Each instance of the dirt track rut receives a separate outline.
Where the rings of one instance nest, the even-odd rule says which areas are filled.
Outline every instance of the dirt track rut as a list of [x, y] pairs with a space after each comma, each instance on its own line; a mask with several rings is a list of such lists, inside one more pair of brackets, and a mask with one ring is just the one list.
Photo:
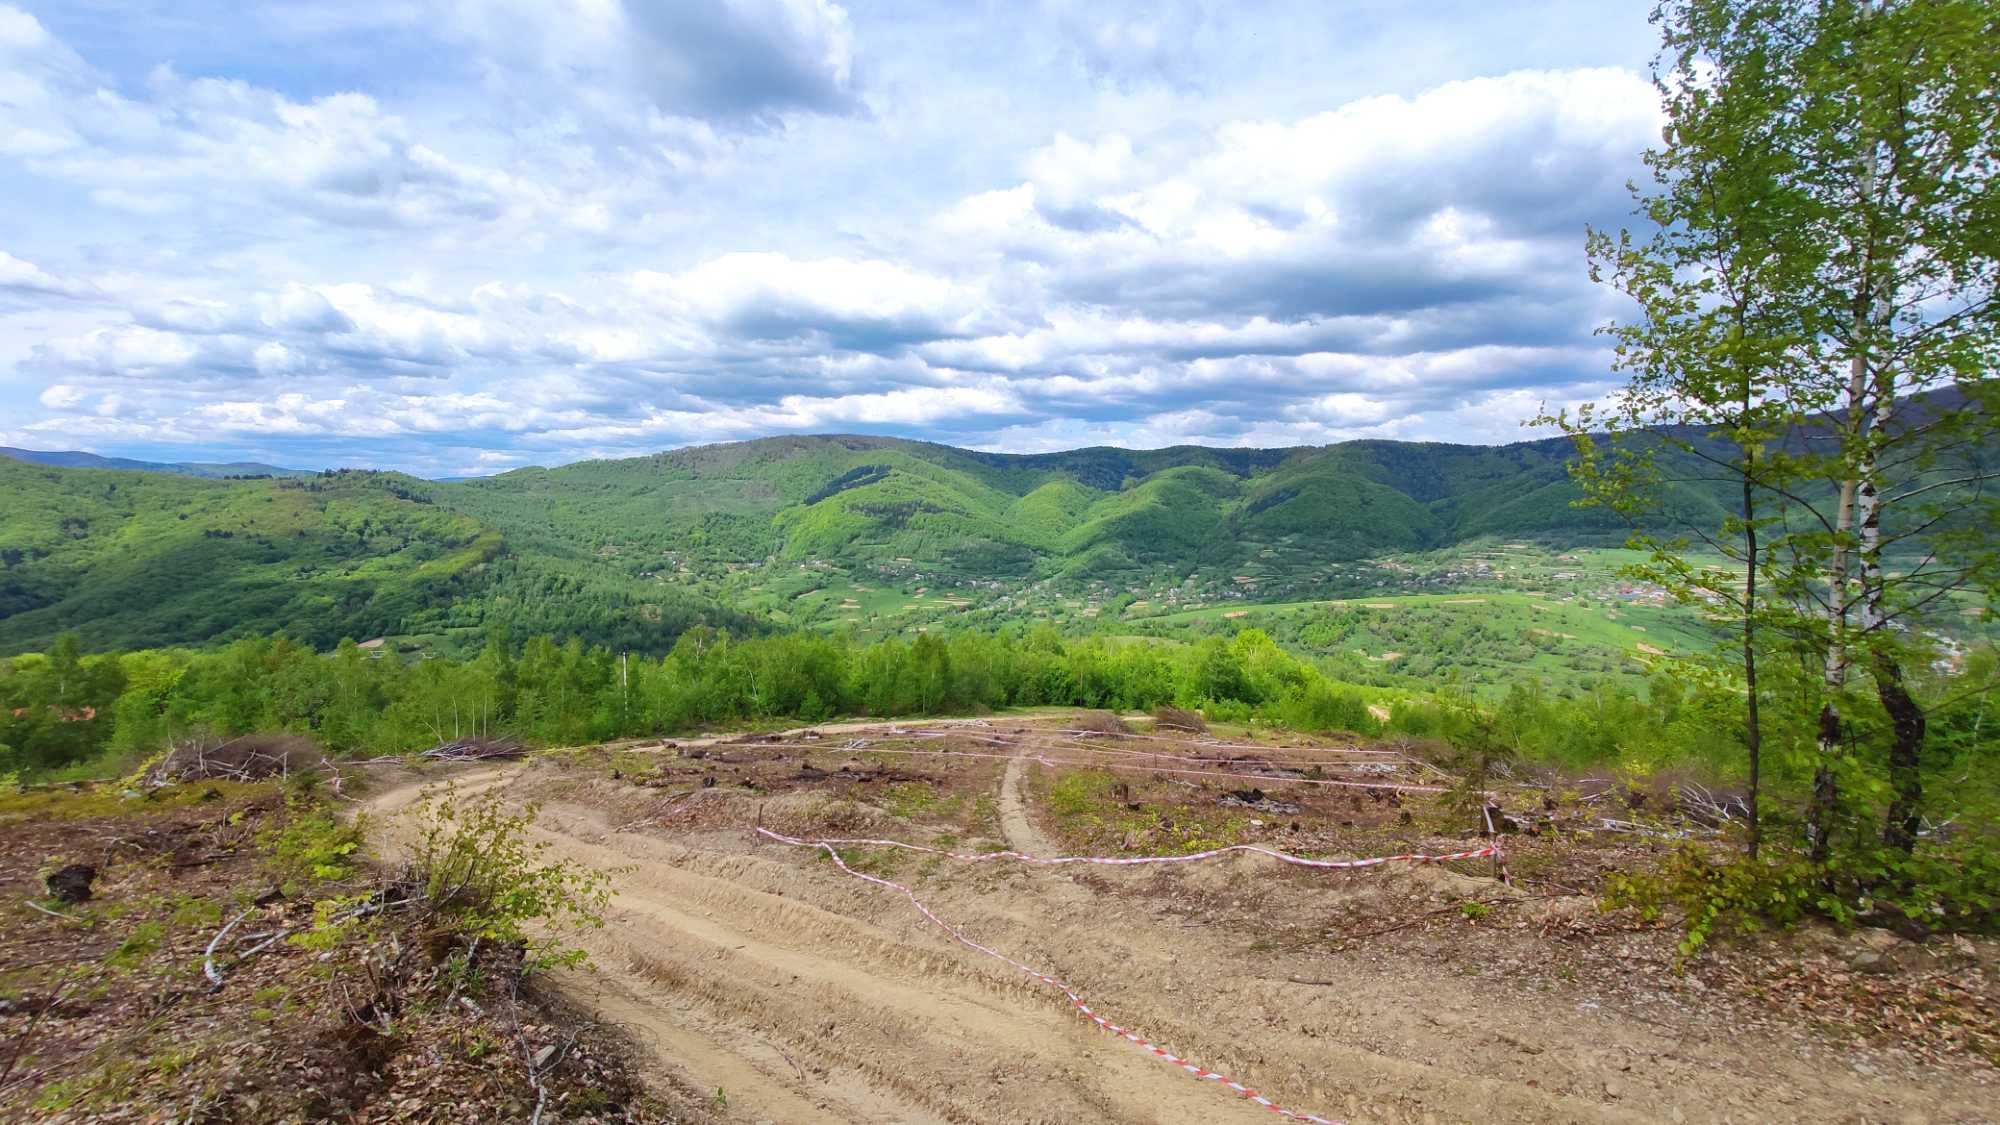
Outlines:
[[[723, 1091], [723, 1119], [783, 1122], [1257, 1122], [1271, 1114], [1180, 1072], [1081, 1021], [1054, 990], [962, 947], [920, 920], [900, 894], [851, 879], [805, 850], [758, 844], [738, 830], [676, 838], [614, 830], [587, 801], [590, 782], [575, 803], [546, 806], [537, 831], [558, 855], [620, 872], [606, 927], [583, 938], [599, 970], [566, 986], [655, 1049], [662, 1064], [700, 1089]], [[1064, 872], [985, 866], [915, 878], [924, 902], [977, 938], [1063, 976], [1103, 1010], [1201, 1063], [1226, 1071], [1289, 1106], [1359, 1122], [1982, 1121], [1979, 1090], [1911, 1088], [1803, 1059], [1782, 1043], [1745, 1040], [1720, 1029], [1655, 1027], [1556, 990], [1539, 1010], [1497, 1000], [1490, 987], [1436, 966], [1316, 965], [1317, 986], [1287, 982], [1283, 965], [1247, 951], [1243, 938], [1148, 905], [1148, 896], [1110, 896]], [[1010, 843], [1027, 852], [1047, 851], [1030, 815], [1018, 758], [1004, 773], [997, 805]], [[515, 770], [461, 774], [461, 793], [506, 787]], [[1253, 861], [1227, 861], [1199, 877], [1225, 880], [1269, 873]], [[405, 786], [372, 799], [376, 812], [393, 812], [415, 794]]]

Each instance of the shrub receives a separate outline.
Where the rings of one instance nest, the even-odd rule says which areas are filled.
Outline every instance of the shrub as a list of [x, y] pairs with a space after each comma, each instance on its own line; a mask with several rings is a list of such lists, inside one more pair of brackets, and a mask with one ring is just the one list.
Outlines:
[[354, 874], [361, 856], [365, 827], [364, 817], [345, 822], [302, 795], [288, 801], [288, 813], [282, 826], [268, 832], [260, 842], [268, 855], [264, 866], [289, 894], [303, 884], [346, 880]]
[[1444, 723], [1442, 710], [1434, 703], [1406, 699], [1393, 702], [1390, 708], [1390, 718], [1386, 728], [1392, 731], [1419, 737], [1432, 737], [1441, 733]]
[[[413, 899], [432, 913], [472, 936], [526, 947], [530, 969], [583, 963], [584, 951], [560, 947], [561, 933], [603, 926], [602, 914], [610, 896], [608, 875], [569, 861], [546, 862], [541, 858], [548, 845], [530, 839], [529, 832], [539, 810], [533, 805], [511, 812], [493, 798], [462, 802], [451, 786], [429, 792], [413, 811], [421, 828], [400, 882]], [[551, 937], [531, 940], [527, 927], [538, 922]]]
[[1287, 695], [1277, 709], [1278, 719], [1298, 731], [1342, 731], [1370, 734], [1379, 731], [1380, 725], [1368, 711], [1366, 703], [1357, 692], [1338, 688], [1324, 680], [1315, 680], [1296, 692]]
[[1986, 841], [1965, 837], [1923, 842], [1912, 855], [1879, 844], [1838, 850], [1825, 863], [1812, 863], [1795, 851], [1768, 846], [1758, 860], [1738, 854], [1720, 856], [1694, 845], [1685, 846], [1652, 871], [1613, 875], [1606, 881], [1605, 908], [1632, 907], [1651, 921], [1672, 906], [1680, 911], [1684, 934], [1679, 950], [1684, 958], [1698, 954], [1716, 935], [1790, 926], [1808, 916], [1823, 917], [1843, 926], [1866, 921], [1912, 933], [1946, 930], [1992, 933], [2000, 927], [2000, 854]]
[[[1649, 921], [1658, 919], [1669, 905], [1680, 910], [1684, 933], [1678, 950], [1684, 959], [1697, 955], [1717, 934], [1753, 932], [1774, 925], [1787, 927], [1803, 917], [1814, 897], [1814, 875], [1806, 864], [1775, 859], [1753, 860], [1738, 855], [1719, 860], [1700, 848], [1687, 845], [1653, 871], [1611, 875], [1606, 881], [1604, 908], [1634, 907]], [[1826, 895], [1820, 911], [1845, 921], [1847, 917], [1838, 900]]]

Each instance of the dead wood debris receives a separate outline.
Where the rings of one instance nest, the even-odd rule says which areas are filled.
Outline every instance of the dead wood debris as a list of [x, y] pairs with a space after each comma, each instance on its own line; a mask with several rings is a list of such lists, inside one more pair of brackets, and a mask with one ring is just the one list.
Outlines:
[[462, 738], [440, 743], [419, 755], [423, 760], [448, 762], [517, 759], [523, 757], [529, 752], [527, 746], [517, 739], [510, 737], [492, 738]]

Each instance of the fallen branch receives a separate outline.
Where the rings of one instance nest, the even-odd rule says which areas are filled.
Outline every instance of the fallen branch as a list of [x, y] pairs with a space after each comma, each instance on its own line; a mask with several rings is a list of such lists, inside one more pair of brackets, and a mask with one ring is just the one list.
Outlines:
[[459, 739], [440, 743], [418, 755], [423, 760], [448, 762], [511, 759], [523, 757], [529, 752], [525, 744], [510, 736], [496, 739], [477, 738]]
[[1707, 836], [1716, 834], [1712, 831], [1698, 833], [1689, 829], [1664, 829], [1629, 821], [1611, 818], [1601, 818], [1596, 825], [1601, 830], [1641, 835], [1651, 838], [1672, 839], [1689, 839], [1698, 835]]
[[212, 938], [205, 951], [204, 964], [204, 973], [212, 983], [212, 991], [220, 990], [223, 986], [225, 978], [215, 965], [215, 953], [221, 942], [255, 908], [246, 908], [230, 921]]

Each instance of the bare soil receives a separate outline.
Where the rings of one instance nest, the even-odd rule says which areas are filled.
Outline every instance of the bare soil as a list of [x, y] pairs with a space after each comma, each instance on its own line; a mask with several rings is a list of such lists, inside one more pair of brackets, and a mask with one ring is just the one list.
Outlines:
[[[708, 1092], [718, 1120], [882, 1122], [1263, 1122], [1270, 1113], [1096, 1028], [1051, 987], [963, 946], [922, 918], [900, 892], [846, 875], [817, 850], [770, 843], [756, 827], [802, 837], [875, 837], [977, 852], [1168, 855], [1239, 842], [1328, 857], [1460, 851], [1477, 843], [1423, 786], [1443, 780], [1426, 764], [1393, 748], [1296, 739], [1074, 734], [1054, 720], [898, 727], [881, 724], [552, 753], [523, 764], [425, 771], [370, 798], [385, 822], [430, 780], [543, 806], [536, 833], [554, 855], [613, 871], [617, 892], [605, 927], [582, 937], [597, 969], [566, 978], [570, 997], [629, 1030], [676, 1086]], [[1313, 872], [1242, 854], [1172, 868], [1037, 867], [1004, 860], [974, 863], [880, 847], [842, 847], [853, 869], [908, 885], [926, 906], [970, 937], [1065, 981], [1108, 1017], [1295, 1110], [1355, 1122], [1978, 1122], [1995, 1120], [1995, 1069], [1979, 1012], [1994, 1009], [1992, 944], [1809, 932], [1721, 951], [1678, 972], [1670, 930], [1595, 905], [1600, 878], [1671, 845], [1643, 834], [1579, 832], [1596, 811], [1517, 794], [1507, 815], [1538, 834], [1508, 837], [1513, 884], [1500, 883], [1490, 861]], [[1854, 941], [1881, 947], [1884, 976], [1847, 970]]]
[[[270, 841], [295, 812], [275, 783], [222, 781], [169, 786], [142, 794], [113, 785], [0, 796], [0, 1120], [62, 1122], [396, 1122], [529, 1121], [540, 1103], [542, 1122], [609, 1121], [660, 1123], [710, 1120], [707, 1098], [667, 1081], [637, 1083], [623, 1038], [560, 996], [540, 992], [520, 974], [519, 953], [491, 942], [471, 948], [457, 977], [434, 955], [442, 936], [403, 912], [384, 911], [376, 924], [337, 943], [310, 948], [289, 939], [313, 928], [316, 900], [368, 893], [376, 876], [276, 888]], [[62, 865], [88, 865], [94, 874], [87, 899], [58, 903], [44, 894], [43, 876]]]

